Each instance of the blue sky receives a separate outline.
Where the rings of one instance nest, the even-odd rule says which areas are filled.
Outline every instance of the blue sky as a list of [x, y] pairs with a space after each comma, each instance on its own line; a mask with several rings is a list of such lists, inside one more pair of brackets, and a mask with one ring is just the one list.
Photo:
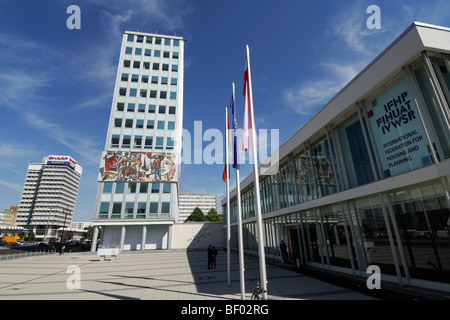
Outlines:
[[[448, 0], [414, 1], [295, 1], [235, 0], [225, 1], [191, 0], [0, 0], [0, 163], [0, 210], [19, 204], [28, 164], [51, 154], [70, 155], [84, 168], [73, 221], [88, 221], [92, 220], [97, 188], [97, 176], [101, 154], [104, 148], [122, 36], [125, 30], [183, 36], [187, 40], [185, 47], [184, 128], [193, 133], [194, 121], [202, 121], [203, 131], [215, 128], [222, 130], [224, 125], [224, 108], [230, 101], [232, 81], [236, 83], [236, 103], [238, 110], [238, 124], [242, 126], [242, 80], [245, 63], [245, 44], [250, 46], [256, 129], [279, 129], [280, 144], [289, 137], [407, 28], [414, 20], [449, 27], [450, 5]], [[183, 164], [181, 170], [180, 192], [201, 192], [218, 195], [219, 202], [225, 195], [225, 183], [221, 180], [223, 164]], [[66, 27], [67, 7], [74, 4], [81, 8], [81, 30], [70, 30]], [[366, 11], [371, 4], [381, 8], [381, 29], [367, 29], [366, 22], [370, 15]], [[242, 180], [251, 172], [251, 165], [243, 165], [241, 171]], [[203, 149], [211, 142], [204, 141]], [[235, 184], [232, 172], [231, 187]]]

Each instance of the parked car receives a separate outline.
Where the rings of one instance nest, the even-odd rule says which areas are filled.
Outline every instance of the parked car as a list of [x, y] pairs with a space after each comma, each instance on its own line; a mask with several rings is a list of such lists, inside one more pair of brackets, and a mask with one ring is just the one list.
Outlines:
[[38, 245], [38, 247], [47, 247], [48, 245], [48, 243], [46, 242], [39, 242]]

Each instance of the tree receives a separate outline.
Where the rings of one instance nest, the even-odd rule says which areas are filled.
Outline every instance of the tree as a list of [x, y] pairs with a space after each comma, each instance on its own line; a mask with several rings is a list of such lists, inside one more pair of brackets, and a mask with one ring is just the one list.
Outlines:
[[211, 208], [208, 213], [206, 217], [208, 221], [213, 222], [220, 222], [221, 220], [215, 208]]
[[207, 219], [203, 212], [200, 208], [196, 207], [191, 214], [185, 221], [186, 222], [202, 222], [207, 221]]

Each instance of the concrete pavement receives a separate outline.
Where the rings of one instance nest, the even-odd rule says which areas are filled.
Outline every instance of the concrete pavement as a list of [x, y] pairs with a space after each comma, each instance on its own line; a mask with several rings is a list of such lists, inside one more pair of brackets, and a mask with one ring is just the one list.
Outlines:
[[[101, 261], [96, 254], [88, 252], [57, 254], [46, 255], [6, 261], [0, 261], [0, 300], [172, 300], [241, 300], [240, 287], [238, 254], [231, 254], [231, 287], [228, 286], [226, 252], [221, 250], [218, 256], [216, 269], [208, 270], [206, 251], [160, 250], [141, 252], [124, 252], [114, 261]], [[268, 300], [370, 300], [374, 298], [303, 275], [290, 270], [267, 264]], [[250, 299], [256, 284], [250, 279], [259, 279], [259, 267], [257, 258], [245, 256], [246, 299]]]

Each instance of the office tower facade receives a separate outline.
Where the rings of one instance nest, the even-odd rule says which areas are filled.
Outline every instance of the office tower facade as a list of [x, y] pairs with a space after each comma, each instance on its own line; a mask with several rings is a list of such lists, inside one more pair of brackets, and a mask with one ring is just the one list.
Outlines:
[[[418, 23], [413, 24], [279, 148], [279, 168], [275, 175], [259, 177], [265, 251], [266, 257], [282, 259], [280, 244], [282, 240], [288, 245], [288, 262], [315, 268], [323, 272], [339, 272], [366, 279], [370, 266], [379, 266], [383, 283], [390, 282], [399, 286], [408, 285], [450, 292], [450, 55], [450, 28]], [[250, 174], [241, 184], [244, 249], [257, 255], [258, 249], [254, 204], [254, 177]], [[237, 248], [237, 190], [233, 189], [230, 199], [232, 247]], [[222, 199], [223, 213], [227, 212], [227, 200]]]
[[26, 230], [33, 232], [38, 240], [48, 239], [57, 237], [57, 230], [60, 228], [66, 228], [71, 224], [80, 181], [82, 173], [82, 168], [71, 156], [50, 155], [43, 158], [42, 162], [29, 164], [27, 174], [16, 220], [17, 226], [22, 227]]
[[178, 186], [180, 174], [181, 138], [183, 111], [183, 81], [184, 41], [181, 37], [125, 31], [123, 37], [105, 147], [100, 164], [97, 197], [93, 222], [96, 231], [101, 227], [101, 245], [120, 246], [121, 250], [170, 249], [172, 226], [178, 219]]
[[205, 215], [213, 208], [217, 211], [217, 195], [209, 195], [202, 193], [180, 193], [179, 200], [179, 211], [178, 222], [183, 223], [191, 214], [196, 207], [200, 208]]

